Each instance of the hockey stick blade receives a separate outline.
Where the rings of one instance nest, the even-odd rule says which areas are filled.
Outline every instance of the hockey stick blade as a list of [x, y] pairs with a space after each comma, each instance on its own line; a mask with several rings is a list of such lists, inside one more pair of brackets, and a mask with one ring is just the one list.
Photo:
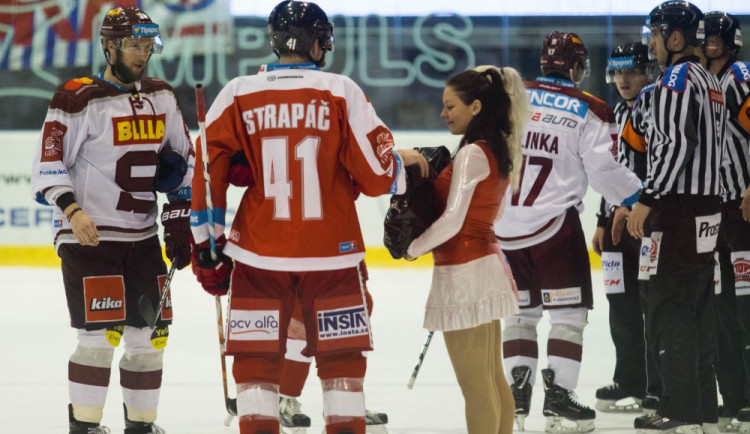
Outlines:
[[175, 256], [171, 263], [171, 265], [166, 279], [163, 288], [159, 304], [156, 309], [154, 309], [149, 299], [145, 295], [141, 295], [138, 300], [138, 309], [139, 313], [151, 330], [155, 329], [155, 326], [165, 300], [170, 288], [171, 281], [176, 270], [176, 263], [180, 256]]
[[235, 416], [237, 416], [237, 402], [235, 398], [227, 398], [226, 403], [227, 415], [224, 420], [224, 425], [228, 427]]

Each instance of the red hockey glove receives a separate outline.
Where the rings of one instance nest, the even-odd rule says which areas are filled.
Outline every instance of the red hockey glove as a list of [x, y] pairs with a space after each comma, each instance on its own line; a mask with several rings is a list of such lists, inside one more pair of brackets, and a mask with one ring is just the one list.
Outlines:
[[233, 260], [221, 253], [226, 243], [226, 239], [223, 235], [216, 240], [216, 248], [219, 260], [215, 261], [211, 258], [210, 242], [206, 241], [198, 245], [192, 243], [192, 250], [191, 259], [193, 272], [205, 291], [212, 295], [226, 295], [229, 288], [231, 274], [233, 267]]
[[229, 177], [229, 181], [233, 186], [242, 187], [247, 187], [252, 185], [254, 181], [252, 172], [250, 168], [248, 160], [245, 157], [244, 153], [237, 153], [231, 158]]
[[167, 257], [172, 260], [179, 255], [176, 265], [177, 269], [184, 269], [190, 262], [191, 243], [192, 237], [190, 226], [190, 202], [186, 200], [179, 200], [172, 203], [165, 203], [162, 209], [161, 220], [164, 230], [164, 241]]

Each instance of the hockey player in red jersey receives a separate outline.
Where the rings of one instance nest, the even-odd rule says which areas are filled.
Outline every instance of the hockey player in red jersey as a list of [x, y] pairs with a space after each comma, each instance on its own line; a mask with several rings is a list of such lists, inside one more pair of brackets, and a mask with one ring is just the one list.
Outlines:
[[[279, 390], [280, 397], [279, 401], [280, 409], [279, 414], [280, 430], [282, 434], [305, 434], [307, 429], [311, 424], [311, 418], [302, 411], [302, 405], [298, 399], [301, 395], [308, 376], [312, 357], [305, 356], [303, 352], [306, 345], [306, 333], [300, 300], [296, 298], [287, 332], [287, 339]], [[241, 153], [232, 159], [229, 174], [229, 181], [231, 185], [242, 188], [252, 185], [252, 176], [247, 159]], [[384, 434], [388, 432], [386, 426], [388, 420], [387, 414], [366, 409], [366, 422], [367, 434]], [[362, 277], [368, 309], [368, 316], [372, 313], [373, 302], [366, 285], [368, 278], [367, 269], [363, 260], [361, 264]], [[353, 184], [353, 194], [355, 201], [360, 195], [359, 189]]]
[[[538, 360], [537, 325], [545, 311], [549, 314], [551, 326], [547, 343], [548, 366], [542, 371], [545, 393], [543, 413], [547, 418], [546, 431], [586, 432], [594, 429], [595, 411], [576, 401], [573, 391], [577, 385], [583, 348], [583, 329], [587, 321], [588, 310], [593, 306], [590, 267], [586, 243], [578, 214], [583, 210], [581, 201], [588, 188], [588, 182], [611, 203], [628, 205], [637, 200], [641, 184], [637, 176], [616, 162], [611, 153], [617, 135], [612, 110], [602, 101], [577, 89], [588, 73], [588, 51], [579, 36], [573, 33], [553, 32], [543, 40], [540, 62], [543, 76], [526, 84], [532, 113], [525, 132], [523, 146], [524, 159], [519, 190], [511, 196], [505, 213], [495, 229], [519, 288], [521, 314], [504, 320], [503, 351], [506, 372], [514, 395], [519, 426], [528, 413]], [[572, 421], [576, 426], [565, 426]]]
[[172, 88], [163, 81], [143, 76], [150, 55], [160, 52], [162, 46], [158, 25], [138, 8], [113, 8], [106, 13], [101, 29], [102, 47], [107, 63], [106, 69], [96, 76], [73, 79], [60, 86], [52, 98], [33, 162], [32, 193], [38, 202], [54, 206], [53, 221], [55, 247], [62, 261], [62, 270], [71, 324], [78, 332], [78, 345], [68, 364], [69, 404], [69, 433], [74, 434], [108, 433], [109, 429], [101, 425], [114, 350], [123, 339], [125, 351], [119, 363], [124, 405], [126, 434], [164, 433], [155, 423], [162, 377], [162, 358], [172, 317], [171, 303], [168, 298], [153, 331], [138, 314], [138, 299], [144, 295], [153, 305], [158, 305], [167, 272], [158, 238], [156, 191], [167, 193], [169, 203], [165, 205], [161, 217], [167, 254], [177, 269], [189, 265], [190, 250], [189, 205], [193, 158], [192, 145]]
[[[193, 184], [195, 200], [190, 220], [197, 245], [193, 255], [194, 271], [206, 290], [218, 294], [230, 287], [229, 272], [232, 268], [225, 351], [234, 356], [233, 373], [236, 384], [240, 433], [279, 433], [279, 386], [289, 324], [295, 299], [300, 299], [306, 332], [305, 355], [315, 357], [322, 388], [327, 433], [365, 433], [365, 414], [363, 385], [366, 363], [361, 351], [371, 350], [371, 332], [360, 266], [365, 253], [351, 188], [352, 177], [365, 195], [405, 192], [404, 164], [419, 164], [426, 174], [427, 164], [416, 151], [393, 151], [393, 138], [359, 87], [349, 78], [319, 70], [333, 46], [333, 27], [323, 10], [312, 2], [283, 1], [274, 8], [269, 17], [270, 44], [280, 59], [278, 64], [264, 65], [258, 75], [237, 77], [221, 90], [207, 114], [207, 146], [213, 210], [207, 209], [203, 173], [197, 172]], [[255, 181], [244, 193], [228, 238], [224, 238], [224, 213], [231, 160], [236, 153], [244, 153]], [[211, 212], [220, 260], [211, 260], [208, 220]]]

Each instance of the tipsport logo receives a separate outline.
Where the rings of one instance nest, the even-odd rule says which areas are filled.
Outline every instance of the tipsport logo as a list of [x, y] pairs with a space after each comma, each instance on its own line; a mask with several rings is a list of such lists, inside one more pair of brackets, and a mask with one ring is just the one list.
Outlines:
[[133, 25], [132, 30], [132, 35], [138, 37], [146, 37], [159, 36], [159, 25], [152, 23], [145, 23], [141, 24], [137, 24]]

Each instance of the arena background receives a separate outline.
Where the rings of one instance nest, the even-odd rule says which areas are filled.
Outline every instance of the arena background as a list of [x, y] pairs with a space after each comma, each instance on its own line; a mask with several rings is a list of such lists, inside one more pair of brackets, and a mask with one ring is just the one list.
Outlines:
[[[167, 80], [175, 89], [186, 120], [193, 133], [197, 128], [193, 87], [199, 83], [205, 85], [208, 104], [223, 86], [236, 75], [253, 74], [260, 65], [274, 60], [266, 33], [266, 18], [277, 0], [124, 0], [117, 3], [101, 0], [0, 0], [0, 151], [0, 265], [56, 265], [58, 261], [51, 246], [50, 209], [34, 203], [29, 192], [31, 159], [50, 98], [57, 86], [71, 78], [96, 74], [105, 66], [97, 34], [104, 12], [115, 4], [141, 7], [159, 24], [166, 43], [164, 52], [150, 60], [148, 74]], [[439, 116], [444, 80], [453, 74], [480, 64], [508, 65], [517, 68], [527, 80], [539, 75], [539, 49], [543, 37], [553, 30], [578, 32], [590, 51], [592, 75], [583, 82], [582, 88], [613, 105], [618, 101], [616, 91], [603, 80], [607, 56], [618, 43], [640, 40], [640, 28], [657, 1], [535, 1], [513, 4], [500, 0], [426, 1], [422, 0], [363, 2], [321, 0], [317, 3], [328, 12], [335, 25], [335, 50], [329, 58], [327, 70], [351, 76], [365, 91], [383, 120], [394, 130], [397, 147], [446, 145], [454, 149], [457, 139], [447, 133]], [[392, 261], [382, 246], [382, 222], [388, 198], [361, 198], [358, 204], [370, 265], [397, 266], [430, 265], [429, 258], [411, 263]], [[705, 1], [694, 1], [703, 11], [722, 10], [735, 14], [750, 35], [750, 3], [746, 0]], [[586, 209], [581, 217], [590, 240], [599, 196], [591, 190], [585, 199]], [[749, 58], [750, 47], [739, 58]]]

